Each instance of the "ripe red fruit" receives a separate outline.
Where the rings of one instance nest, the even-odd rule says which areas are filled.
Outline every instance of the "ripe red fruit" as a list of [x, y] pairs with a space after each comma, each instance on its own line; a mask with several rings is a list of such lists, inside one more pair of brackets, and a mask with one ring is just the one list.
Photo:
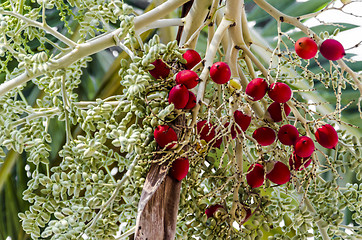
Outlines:
[[317, 142], [322, 146], [329, 149], [334, 149], [336, 146], [338, 142], [338, 136], [336, 131], [330, 124], [326, 124], [316, 130], [315, 135]]
[[275, 163], [273, 169], [268, 173], [266, 175], [267, 178], [274, 183], [279, 185], [287, 183], [290, 179], [290, 171], [287, 165], [279, 161], [278, 161], [276, 162]]
[[250, 96], [253, 101], [257, 101], [263, 98], [265, 95], [268, 89], [268, 84], [266, 80], [261, 78], [256, 78], [251, 81], [250, 81], [246, 87], [245, 91], [248, 96]]
[[219, 138], [215, 140], [212, 146], [215, 148], [220, 148], [220, 147], [222, 143], [223, 139], [224, 138], [220, 137]]
[[230, 68], [227, 63], [223, 62], [217, 62], [213, 64], [210, 69], [210, 74], [211, 78], [215, 83], [219, 84], [223, 84], [229, 81], [231, 76], [231, 72]]
[[202, 120], [197, 123], [197, 131], [200, 136], [200, 138], [206, 141], [206, 142], [210, 142], [215, 136], [215, 130], [212, 124], [207, 122], [206, 120]]
[[195, 87], [198, 83], [199, 81], [199, 77], [196, 72], [195, 72], [191, 70], [183, 70], [179, 72], [178, 72], [176, 76], [175, 80], [177, 84], [182, 84], [186, 86], [186, 88], [191, 89]]
[[244, 219], [242, 220], [241, 224], [242, 224], [248, 221], [252, 213], [250, 208], [244, 207], [245, 211], [246, 211], [246, 215]]
[[[235, 139], [237, 135], [236, 130], [235, 124], [233, 124], [230, 128], [230, 132], [233, 140], [234, 139]], [[224, 127], [227, 128], [229, 127], [230, 123], [228, 122], [224, 124]], [[239, 131], [241, 132], [240, 129]]]
[[291, 97], [292, 95], [292, 91], [288, 85], [284, 83], [281, 82], [271, 83], [268, 93], [269, 97], [276, 102], [280, 103], [284, 103], [288, 101]]
[[262, 165], [257, 163], [253, 164], [249, 167], [248, 172], [246, 175], [247, 182], [250, 187], [252, 188], [256, 188], [261, 186], [264, 182], [264, 169]]
[[[242, 130], [245, 132], [249, 126], [251, 122], [251, 116], [247, 115], [242, 112], [238, 110], [237, 109], [234, 113], [234, 117], [235, 123], [239, 126], [235, 126], [235, 128], [240, 135], [241, 131]], [[240, 129], [241, 127], [241, 130]]]
[[189, 160], [186, 158], [177, 158], [172, 164], [172, 166], [169, 171], [170, 176], [171, 176], [179, 181], [180, 181], [184, 178], [185, 178], [188, 173], [189, 169]]
[[256, 129], [253, 134], [253, 138], [261, 145], [263, 146], [267, 146], [271, 144], [275, 141], [276, 137], [274, 130], [268, 127], [261, 127], [257, 129]]
[[308, 157], [306, 158], [302, 158], [295, 154], [295, 152], [293, 152], [290, 157], [289, 160], [289, 165], [291, 170], [295, 170], [298, 171], [302, 170], [309, 166], [312, 160], [312, 159]]
[[345, 53], [345, 52], [344, 48], [341, 43], [336, 40], [332, 39], [327, 39], [323, 41], [323, 42], [320, 46], [319, 50], [323, 57], [324, 57], [328, 60], [332, 60], [333, 61], [338, 60], [344, 57]]
[[162, 79], [166, 78], [169, 74], [170, 73], [170, 69], [168, 67], [161, 59], [157, 59], [152, 63], [155, 67], [154, 69], [150, 70], [149, 71], [149, 72], [153, 77], [157, 79], [162, 78]]
[[171, 89], [169, 93], [168, 101], [170, 104], [173, 103], [176, 109], [181, 109], [185, 107], [187, 105], [189, 97], [189, 92], [187, 88], [183, 85], [182, 84], [178, 84]]
[[190, 49], [189, 49], [182, 55], [183, 57], [187, 62], [185, 65], [186, 69], [192, 69], [195, 65], [201, 61], [201, 58], [198, 52], [194, 50]]
[[301, 37], [295, 44], [295, 50], [298, 56], [302, 58], [303, 59], [309, 59], [313, 58], [316, 54], [318, 50], [318, 47], [315, 41], [312, 39], [308, 37]]
[[287, 124], [280, 127], [280, 128], [278, 132], [278, 138], [281, 143], [285, 145], [293, 145], [298, 137], [299, 137], [299, 133], [296, 127], [292, 125]]
[[[268, 107], [267, 112], [268, 112], [270, 117], [274, 122], [278, 122], [282, 121], [282, 109], [280, 103], [276, 102], [274, 102]], [[291, 110], [289, 106], [285, 103], [284, 104], [284, 110], [285, 116], [288, 116], [290, 114]]]
[[220, 208], [223, 208], [223, 206], [219, 204], [215, 204], [217, 205], [213, 205], [209, 207], [205, 210], [205, 214], [207, 215], [207, 218], [212, 217], [213, 217], [214, 213]]
[[[176, 144], [177, 138], [176, 132], [170, 127], [167, 125], [160, 125], [156, 127], [154, 131], [154, 136], [155, 140], [160, 147], [163, 148], [164, 148], [166, 145], [168, 150], [169, 149], [173, 147]], [[170, 143], [173, 142], [175, 143]]]
[[188, 101], [185, 107], [183, 108], [186, 109], [192, 109], [196, 104], [196, 97], [193, 92], [189, 91], [188, 92], [189, 96]]
[[298, 157], [306, 158], [311, 156], [315, 149], [314, 143], [312, 139], [306, 136], [302, 136], [297, 138], [294, 144], [294, 147], [296, 155], [300, 156]]

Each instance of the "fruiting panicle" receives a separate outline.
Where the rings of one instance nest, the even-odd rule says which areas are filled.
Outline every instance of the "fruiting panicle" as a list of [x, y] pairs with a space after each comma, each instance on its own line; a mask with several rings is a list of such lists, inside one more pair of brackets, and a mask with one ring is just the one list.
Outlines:
[[218, 84], [222, 84], [227, 83], [230, 79], [231, 75], [231, 71], [230, 68], [227, 63], [223, 62], [217, 62], [213, 64], [210, 69], [210, 76], [213, 81]]

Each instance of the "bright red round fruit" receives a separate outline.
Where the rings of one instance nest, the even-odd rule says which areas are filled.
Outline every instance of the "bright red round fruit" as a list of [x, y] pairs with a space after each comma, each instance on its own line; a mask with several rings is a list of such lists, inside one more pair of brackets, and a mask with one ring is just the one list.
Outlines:
[[170, 104], [173, 103], [176, 109], [180, 109], [184, 108], [187, 104], [189, 99], [189, 92], [187, 88], [183, 85], [182, 84], [178, 84], [171, 89], [169, 93], [168, 101]]
[[329, 149], [334, 149], [338, 143], [338, 135], [335, 129], [329, 124], [326, 124], [316, 130], [315, 135], [317, 142], [322, 146]]
[[175, 80], [177, 84], [181, 84], [185, 85], [186, 88], [191, 89], [195, 87], [197, 85], [199, 81], [199, 77], [196, 72], [195, 72], [191, 70], [183, 70], [179, 72], [178, 72], [176, 76]]
[[248, 96], [254, 101], [257, 101], [263, 98], [265, 95], [268, 89], [268, 84], [266, 80], [261, 78], [256, 78], [251, 81], [250, 81], [246, 87], [245, 91]]
[[227, 63], [223, 62], [217, 62], [213, 64], [210, 69], [210, 76], [213, 81], [218, 84], [223, 84], [229, 81], [231, 76], [231, 72], [230, 68]]
[[185, 59], [187, 63], [185, 65], [186, 69], [191, 69], [201, 61], [201, 58], [198, 52], [194, 50], [190, 49], [189, 49], [182, 55], [184, 59]]
[[185, 107], [183, 108], [186, 109], [193, 109], [191, 108], [195, 107], [196, 103], [196, 97], [193, 92], [189, 91], [188, 92], [189, 96], [188, 101]]
[[234, 126], [234, 127], [240, 135], [241, 132], [240, 129], [245, 132], [249, 126], [251, 122], [251, 116], [247, 115], [242, 112], [238, 110], [235, 110], [233, 116], [234, 114], [234, 119], [235, 123], [239, 126]]
[[300, 171], [304, 169], [309, 166], [312, 160], [310, 157], [304, 158], [302, 158], [295, 154], [295, 152], [293, 152], [290, 157], [289, 160], [289, 165], [291, 170]]
[[224, 138], [221, 137], [217, 138], [214, 142], [213, 140], [213, 145], [211, 145], [215, 148], [220, 148], [220, 147], [222, 143], [223, 139]]
[[207, 122], [206, 120], [202, 120], [197, 123], [197, 131], [200, 136], [200, 138], [206, 141], [206, 142], [210, 142], [215, 136], [215, 130], [212, 124]]
[[276, 137], [274, 130], [268, 127], [261, 127], [257, 129], [256, 129], [253, 134], [253, 138], [261, 145], [263, 146], [267, 146], [271, 144], [275, 141]]
[[269, 97], [276, 102], [280, 103], [284, 103], [288, 101], [291, 97], [292, 95], [292, 91], [290, 87], [286, 84], [281, 82], [271, 83], [268, 93]]
[[253, 164], [249, 167], [248, 172], [246, 175], [246, 179], [248, 184], [251, 188], [256, 188], [261, 186], [264, 182], [264, 169], [262, 165], [257, 163]]
[[300, 136], [302, 137], [298, 137], [295, 142], [294, 145], [295, 152], [299, 157], [306, 158], [311, 156], [315, 149], [315, 147], [314, 143], [312, 139], [306, 136]]
[[299, 133], [296, 127], [292, 125], [286, 124], [279, 128], [278, 135], [277, 135], [280, 142], [285, 145], [293, 145], [298, 137], [299, 137]]
[[272, 182], [280, 185], [289, 182], [290, 178], [290, 171], [287, 165], [279, 161], [278, 161], [276, 162], [275, 163], [273, 169], [268, 173], [266, 175], [267, 178]]
[[241, 224], [242, 224], [248, 221], [252, 213], [250, 208], [246, 207], [244, 207], [245, 211], [246, 211], [246, 215], [244, 219], [242, 220]]
[[302, 58], [303, 59], [309, 59], [313, 58], [316, 54], [318, 50], [318, 47], [315, 41], [312, 39], [308, 37], [301, 37], [295, 44], [295, 50], [298, 56]]
[[185, 178], [188, 173], [189, 169], [189, 160], [186, 158], [177, 158], [172, 164], [172, 166], [170, 170], [169, 171], [170, 176], [171, 176], [179, 181], [180, 181], [184, 178]]
[[177, 141], [177, 137], [176, 133], [172, 128], [167, 125], [160, 125], [156, 127], [154, 131], [154, 136], [155, 140], [160, 147], [163, 148], [164, 148], [166, 145], [168, 150], [169, 149], [173, 147], [176, 143]]
[[319, 49], [322, 56], [329, 60], [335, 61], [340, 59], [344, 57], [345, 53], [344, 47], [343, 47], [341, 43], [336, 40], [332, 39], [328, 39], [324, 40]]
[[[274, 102], [268, 107], [267, 112], [268, 112], [270, 117], [274, 122], [278, 122], [282, 121], [282, 109], [280, 103], [276, 102]], [[291, 110], [288, 104], [284, 103], [284, 110], [285, 116], [288, 116], [290, 114]]]
[[207, 214], [207, 218], [215, 216], [214, 215], [214, 214], [219, 208], [223, 208], [223, 206], [219, 204], [217, 204], [215, 205], [209, 206], [205, 211], [206, 216]]
[[166, 64], [160, 59], [156, 59], [152, 64], [156, 67], [153, 69], [148, 71], [155, 79], [159, 79], [160, 78], [164, 79], [169, 75], [170, 71], [170, 70]]

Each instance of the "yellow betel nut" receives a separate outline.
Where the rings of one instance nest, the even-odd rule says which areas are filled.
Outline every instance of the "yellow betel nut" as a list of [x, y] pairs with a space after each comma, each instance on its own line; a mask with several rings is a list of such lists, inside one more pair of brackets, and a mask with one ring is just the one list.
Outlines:
[[242, 86], [241, 85], [239, 80], [237, 79], [230, 79], [229, 84], [229, 88], [232, 90], [240, 90]]

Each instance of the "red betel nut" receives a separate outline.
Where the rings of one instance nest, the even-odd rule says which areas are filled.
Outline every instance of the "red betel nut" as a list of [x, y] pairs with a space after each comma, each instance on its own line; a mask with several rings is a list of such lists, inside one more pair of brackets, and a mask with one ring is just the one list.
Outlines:
[[173, 103], [176, 109], [181, 109], [185, 107], [187, 105], [189, 97], [189, 92], [187, 88], [183, 85], [182, 84], [178, 84], [171, 89], [169, 93], [168, 101], [170, 104]]
[[318, 50], [318, 47], [315, 41], [312, 39], [308, 37], [301, 37], [295, 44], [295, 50], [298, 56], [302, 58], [303, 59], [309, 59], [313, 58], [316, 54]]
[[186, 69], [191, 69], [201, 61], [201, 58], [198, 52], [194, 50], [190, 49], [189, 49], [182, 55], [184, 59], [185, 59], [187, 63], [185, 65]]
[[335, 149], [336, 146], [338, 142], [338, 135], [335, 129], [329, 124], [326, 124], [316, 130], [315, 135], [317, 142], [322, 146], [329, 149]]
[[[232, 128], [234, 127], [240, 135], [242, 129], [242, 131], [244, 131], [245, 132], [249, 126], [251, 122], [251, 116], [245, 114], [239, 110], [235, 110], [233, 116], [234, 114], [234, 120], [236, 124], [235, 126], [232, 126]], [[240, 129], [241, 127], [241, 130]]]
[[264, 169], [262, 165], [257, 163], [253, 164], [249, 167], [248, 172], [246, 175], [246, 179], [248, 184], [251, 188], [256, 188], [261, 186], [264, 182]]
[[231, 76], [231, 72], [230, 68], [227, 63], [223, 62], [217, 62], [213, 64], [210, 69], [210, 76], [213, 81], [218, 84], [223, 84], [229, 81]]
[[345, 53], [344, 47], [343, 47], [341, 43], [336, 40], [332, 39], [328, 39], [324, 40], [319, 49], [322, 56], [329, 60], [335, 61], [340, 59], [344, 57]]
[[290, 171], [287, 165], [279, 161], [278, 161], [276, 162], [275, 163], [273, 169], [268, 173], [266, 175], [267, 178], [272, 182], [280, 185], [289, 182], [290, 178]]
[[286, 124], [279, 128], [278, 135], [277, 135], [280, 142], [285, 145], [293, 145], [298, 137], [299, 137], [299, 133], [296, 127], [292, 125]]
[[269, 97], [276, 102], [280, 103], [284, 103], [288, 101], [291, 97], [292, 95], [292, 91], [288, 85], [284, 83], [281, 82], [271, 83], [268, 93]]
[[175, 79], [176, 83], [177, 84], [181, 84], [185, 85], [186, 88], [191, 89], [195, 87], [198, 83], [199, 81], [199, 77], [196, 72], [195, 72], [191, 70], [183, 70], [179, 72], [178, 72]]
[[206, 120], [202, 120], [197, 123], [197, 131], [200, 136], [200, 138], [206, 141], [206, 142], [210, 142], [215, 136], [215, 130], [212, 124], [207, 122]]
[[312, 139], [306, 136], [300, 136], [302, 137], [298, 137], [295, 142], [294, 145], [295, 152], [299, 157], [306, 158], [311, 156], [315, 149], [315, 147], [314, 143]]
[[246, 87], [245, 91], [248, 96], [254, 101], [257, 101], [263, 98], [265, 95], [268, 89], [268, 84], [266, 80], [261, 78], [256, 78], [251, 81], [250, 81]]
[[312, 160], [310, 157], [304, 158], [302, 158], [295, 154], [295, 152], [293, 152], [290, 157], [289, 160], [289, 165], [291, 170], [300, 171], [304, 169], [309, 166]]
[[[278, 122], [282, 121], [282, 109], [281, 104], [277, 102], [274, 102], [268, 107], [267, 111], [270, 117], [274, 122]], [[290, 114], [291, 110], [289, 106], [288, 106], [285, 102], [283, 106], [284, 110], [285, 116], [287, 116]]]
[[166, 145], [168, 150], [169, 149], [173, 147], [176, 143], [177, 141], [177, 137], [176, 133], [172, 128], [167, 125], [160, 125], [156, 127], [154, 131], [154, 137], [157, 144], [162, 148], [164, 148]]
[[169, 171], [170, 176], [171, 176], [179, 181], [180, 181], [184, 178], [185, 178], [188, 173], [189, 169], [189, 160], [186, 158], [177, 158], [172, 164], [172, 166], [170, 170]]
[[156, 59], [152, 64], [156, 67], [148, 72], [156, 79], [162, 78], [162, 79], [166, 78], [169, 74], [170, 73], [170, 69], [167, 66], [161, 59]]
[[189, 91], [188, 92], [189, 96], [188, 101], [185, 107], [183, 108], [186, 109], [193, 109], [191, 108], [195, 107], [196, 103], [196, 97], [193, 92]]
[[263, 146], [267, 146], [271, 144], [275, 141], [276, 137], [274, 130], [268, 127], [261, 127], [257, 129], [256, 129], [253, 134], [253, 138], [261, 145]]
[[215, 205], [209, 206], [205, 211], [206, 216], [207, 214], [207, 218], [212, 217], [213, 217], [214, 213], [220, 208], [223, 208], [223, 206], [219, 204], [217, 204]]

